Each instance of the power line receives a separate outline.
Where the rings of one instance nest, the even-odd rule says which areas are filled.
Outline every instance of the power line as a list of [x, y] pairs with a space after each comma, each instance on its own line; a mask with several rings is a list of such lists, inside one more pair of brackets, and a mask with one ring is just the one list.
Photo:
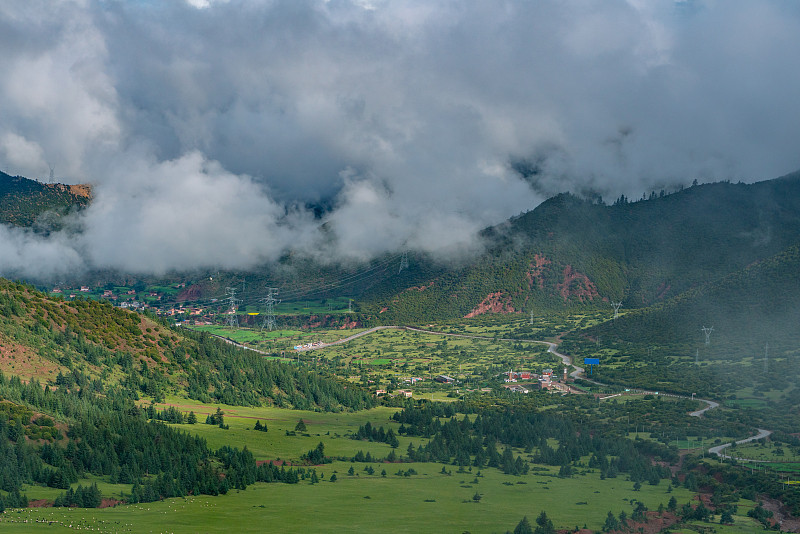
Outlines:
[[[310, 287], [301, 288], [292, 290], [280, 289], [283, 299], [292, 301], [317, 297], [321, 297], [332, 291], [341, 291], [348, 287], [361, 283], [367, 283], [383, 275], [389, 276], [391, 266], [400, 258], [402, 263], [402, 254], [394, 254], [376, 262], [363, 269], [333, 279], [327, 282]], [[236, 306], [231, 306], [230, 295], [226, 290], [226, 296], [219, 295], [215, 297], [208, 297], [203, 299], [185, 300], [175, 304], [181, 304], [189, 306], [226, 306], [230, 309]], [[248, 298], [236, 299], [236, 304], [240, 306], [254, 305], [262, 299], [254, 296]], [[281, 301], [276, 301], [275, 304]]]

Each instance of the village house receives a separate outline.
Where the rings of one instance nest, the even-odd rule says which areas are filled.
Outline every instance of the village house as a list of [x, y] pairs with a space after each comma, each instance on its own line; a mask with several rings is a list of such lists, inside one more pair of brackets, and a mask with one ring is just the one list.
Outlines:
[[519, 380], [530, 380], [533, 378], [533, 374], [529, 371], [517, 371], [509, 370], [509, 372], [501, 373], [507, 377], [503, 380], [508, 383], [511, 382], [515, 382]]

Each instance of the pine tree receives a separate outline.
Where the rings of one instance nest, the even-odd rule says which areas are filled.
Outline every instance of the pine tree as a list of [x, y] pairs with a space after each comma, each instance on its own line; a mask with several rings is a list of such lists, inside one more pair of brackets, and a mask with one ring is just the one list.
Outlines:
[[667, 510], [671, 512], [675, 512], [677, 508], [677, 501], [673, 495], [668, 502], [667, 509]]
[[513, 532], [513, 534], [533, 534], [533, 529], [527, 517], [528, 516], [524, 516], [522, 520], [518, 523]]
[[534, 529], [534, 534], [555, 534], [555, 530], [554, 526], [552, 522], [548, 517], [544, 509], [536, 519], [537, 526], [535, 530]]

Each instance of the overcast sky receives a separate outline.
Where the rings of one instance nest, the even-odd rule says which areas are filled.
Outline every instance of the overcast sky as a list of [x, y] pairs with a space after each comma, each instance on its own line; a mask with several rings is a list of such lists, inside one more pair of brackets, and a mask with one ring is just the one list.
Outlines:
[[[196, 267], [249, 268], [291, 250], [344, 259], [361, 259], [403, 247], [449, 254], [473, 250], [476, 230], [532, 208], [552, 194], [564, 191], [601, 193], [607, 201], [698, 181], [770, 179], [800, 168], [800, 1], [553, 0], [397, 1], [379, 0], [3, 0], [0, 11], [0, 170], [33, 178], [46, 178], [51, 164], [61, 182], [94, 184], [96, 200], [74, 225], [83, 231], [42, 238], [0, 227], [0, 275], [58, 273], [87, 266], [149, 273]], [[325, 207], [324, 218], [315, 220], [309, 204]]]

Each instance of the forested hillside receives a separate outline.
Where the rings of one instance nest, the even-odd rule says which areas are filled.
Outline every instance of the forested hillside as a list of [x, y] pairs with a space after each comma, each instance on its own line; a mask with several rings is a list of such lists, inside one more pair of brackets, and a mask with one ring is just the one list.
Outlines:
[[264, 359], [261, 355], [225, 344], [205, 334], [175, 329], [146, 316], [111, 307], [110, 303], [79, 299], [71, 301], [48, 297], [29, 286], [0, 279], [0, 370], [25, 379], [36, 378], [68, 390], [98, 393], [120, 387], [133, 396], [145, 394], [158, 399], [169, 393], [180, 393], [199, 400], [244, 405], [272, 404], [296, 408], [359, 409], [371, 406], [374, 401], [366, 392], [286, 364]]
[[611, 206], [565, 194], [551, 198], [532, 211], [483, 232], [487, 253], [470, 265], [425, 276], [428, 262], [418, 257], [415, 268], [365, 292], [363, 310], [386, 322], [465, 317], [486, 313], [510, 313], [593, 306], [608, 306], [608, 301], [622, 301], [625, 308], [639, 308], [661, 302], [682, 292], [720, 279], [759, 260], [767, 258], [800, 241], [800, 172], [786, 177], [754, 184], [715, 183], [690, 187], [672, 194], [655, 193], [634, 203], [622, 196]]
[[[800, 333], [797, 328], [800, 318], [800, 285], [797, 280], [800, 269], [800, 247], [795, 245], [770, 258], [760, 261], [711, 283], [693, 289], [653, 307], [629, 312], [617, 319], [567, 336], [561, 348], [578, 357], [601, 356], [601, 363], [596, 375], [603, 381], [636, 384], [643, 387], [723, 398], [737, 391], [763, 397], [771, 391], [784, 392], [771, 399], [793, 407], [785, 416], [799, 417], [800, 391], [792, 388], [799, 377], [796, 363], [800, 350]], [[710, 329], [707, 344], [703, 328]]]
[[[226, 447], [213, 452], [203, 440], [168, 427], [154, 419], [185, 418], [182, 413], [160, 414], [140, 408], [135, 402], [144, 394], [161, 401], [165, 394], [181, 394], [206, 402], [222, 402], [235, 405], [268, 405], [335, 411], [368, 408], [375, 404], [374, 397], [361, 389], [288, 364], [271, 361], [203, 334], [175, 329], [147, 316], [114, 308], [107, 303], [79, 299], [69, 302], [42, 294], [30, 286], [0, 279], [0, 490], [0, 508], [28, 506], [28, 499], [21, 490], [23, 484], [43, 485], [68, 490], [55, 500], [55, 506], [98, 507], [102, 497], [97, 485], [70, 486], [88, 476], [101, 476], [113, 483], [133, 484], [127, 502], [143, 502], [177, 496], [226, 493], [231, 488], [243, 489], [257, 481], [294, 483], [300, 479], [297, 470], [257, 464], [250, 452]], [[217, 424], [223, 426], [221, 413]]]
[[72, 186], [61, 184], [45, 184], [19, 176], [13, 177], [0, 171], [0, 223], [26, 227], [30, 227], [36, 224], [39, 229], [50, 230], [60, 227], [57, 219], [75, 209], [79, 209], [88, 205], [91, 199], [91, 189], [86, 185]]

